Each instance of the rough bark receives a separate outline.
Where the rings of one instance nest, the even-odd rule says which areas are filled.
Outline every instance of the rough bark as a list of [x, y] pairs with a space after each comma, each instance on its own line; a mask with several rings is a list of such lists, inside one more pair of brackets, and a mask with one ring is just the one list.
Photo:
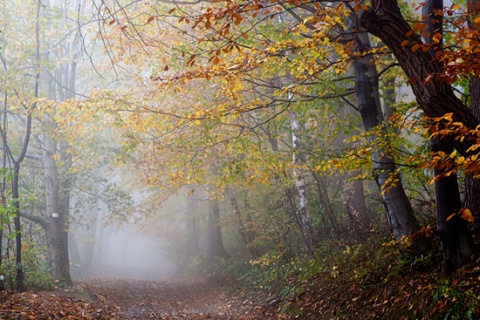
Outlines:
[[[439, 183], [435, 183], [436, 210], [437, 222], [437, 229], [441, 240], [444, 260], [444, 269], [446, 273], [450, 273], [459, 267], [471, 260], [472, 256], [476, 251], [475, 245], [471, 236], [468, 230], [466, 221], [458, 214], [462, 206], [459, 192], [458, 191], [458, 184], [456, 175], [451, 175], [441, 179]], [[445, 146], [440, 143], [432, 143], [432, 151], [445, 150]], [[435, 169], [435, 175], [440, 174], [441, 170]], [[455, 214], [452, 219], [451, 214]]]
[[395, 76], [391, 76], [389, 77], [383, 81], [383, 85], [381, 86], [385, 89], [383, 89], [383, 112], [385, 121], [387, 121], [395, 114], [396, 108], [396, 101], [395, 82], [396, 78]]
[[[465, 207], [470, 209], [474, 218], [474, 222], [469, 225], [469, 229], [473, 232], [480, 233], [480, 179], [475, 179], [471, 176], [465, 176]], [[469, 87], [470, 95], [470, 108], [479, 123], [480, 121], [480, 75], [475, 75], [470, 77]], [[469, 15], [471, 18], [468, 26], [473, 27], [472, 19], [480, 14], [480, 0], [469, 0], [467, 2]]]
[[[402, 15], [396, 0], [371, 0], [371, 6], [361, 15], [361, 25], [369, 32], [381, 39], [388, 47], [392, 51], [409, 80], [414, 94], [419, 105], [428, 117], [441, 117], [448, 113], [453, 113], [453, 121], [462, 123], [469, 128], [474, 128], [479, 124], [470, 109], [466, 106], [455, 95], [449, 83], [441, 76], [442, 72], [440, 63], [431, 57], [431, 53], [413, 47], [422, 44], [420, 36], [413, 31]], [[455, 148], [463, 155], [467, 155], [467, 151], [473, 142], [466, 139], [461, 142], [460, 139], [452, 142]]]
[[353, 172], [347, 176], [347, 180], [344, 184], [342, 198], [344, 204], [348, 214], [351, 219], [352, 217], [355, 228], [360, 232], [367, 231], [372, 223], [372, 219], [366, 205], [364, 193], [363, 181], [358, 179], [351, 180], [351, 178], [357, 175], [357, 172]]
[[[460, 194], [458, 186], [458, 178], [456, 174], [452, 174], [435, 181], [434, 185], [435, 189], [437, 228], [441, 240], [444, 260], [444, 267], [446, 272], [449, 273], [469, 261], [475, 249], [472, 238], [468, 231], [466, 221], [456, 215], [452, 220], [447, 218], [452, 215], [459, 212], [461, 208], [461, 203]], [[433, 35], [440, 34], [443, 36], [443, 16], [436, 13], [443, 11], [443, 0], [427, 0], [422, 10], [425, 23], [424, 39], [427, 44], [432, 44], [432, 46], [429, 51], [433, 59], [437, 48], [442, 44], [441, 40], [437, 45], [433, 45]], [[449, 154], [453, 151], [453, 147], [449, 140], [436, 137], [430, 140], [431, 148], [433, 152], [443, 151]], [[434, 168], [434, 176], [442, 175], [443, 170]]]
[[229, 256], [225, 249], [223, 245], [222, 234], [220, 222], [220, 209], [218, 199], [212, 199], [210, 202], [210, 209], [208, 219], [208, 228], [207, 251], [207, 260], [212, 261], [216, 258], [229, 258]]
[[[468, 175], [465, 178], [465, 200], [464, 207], [469, 208], [471, 211], [474, 218], [474, 222], [469, 225], [470, 230], [475, 233], [480, 233], [480, 179], [474, 179], [472, 176]], [[475, 76], [471, 77], [469, 86], [470, 88], [471, 101], [470, 106], [476, 118], [480, 121], [480, 77]]]
[[[396, 168], [393, 157], [385, 150], [375, 150], [372, 156], [373, 171], [376, 183], [379, 188], [386, 211], [387, 219], [390, 229], [396, 240], [400, 240], [403, 236], [408, 236], [419, 230], [419, 225], [410, 202], [403, 188], [400, 178], [396, 176]], [[356, 90], [359, 103], [359, 107], [363, 123], [366, 131], [371, 131], [384, 124], [384, 122], [379, 95], [378, 73], [372, 56], [368, 54], [362, 57], [354, 57], [354, 65], [356, 80]], [[370, 42], [366, 33], [359, 33], [355, 41], [356, 51], [359, 53], [367, 53], [370, 49]], [[399, 180], [392, 184], [392, 177], [397, 178]]]
[[68, 227], [66, 223], [66, 216], [68, 208], [62, 208], [62, 201], [66, 200], [61, 198], [61, 194], [60, 187], [61, 181], [56, 163], [53, 157], [56, 153], [56, 145], [52, 138], [48, 134], [43, 137], [45, 141], [43, 158], [45, 181], [46, 203], [46, 211], [49, 221], [45, 228], [47, 239], [48, 263], [53, 278], [63, 283], [71, 284], [72, 282], [69, 270], [68, 237]]

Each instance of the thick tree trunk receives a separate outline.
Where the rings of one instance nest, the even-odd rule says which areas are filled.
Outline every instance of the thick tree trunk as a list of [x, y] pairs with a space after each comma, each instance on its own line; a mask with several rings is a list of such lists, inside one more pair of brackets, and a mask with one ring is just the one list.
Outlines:
[[[436, 205], [437, 227], [440, 237], [442, 245], [445, 271], [449, 273], [468, 262], [475, 250], [473, 240], [467, 229], [467, 224], [465, 220], [460, 218], [456, 215], [453, 219], [448, 219], [449, 216], [459, 212], [461, 208], [461, 203], [460, 194], [458, 186], [458, 178], [456, 174], [452, 174], [435, 181], [435, 193]], [[443, 0], [428, 0], [422, 9], [425, 26], [424, 39], [427, 44], [433, 44], [433, 35], [438, 34], [443, 35], [443, 16], [436, 13], [443, 11]], [[449, 140], [436, 137], [430, 140], [431, 148], [433, 152], [443, 151], [447, 154], [453, 153], [453, 147]], [[444, 171], [434, 168], [434, 176], [441, 175]], [[429, 51], [433, 58], [436, 50], [436, 46], [432, 46]], [[441, 40], [438, 45], [442, 44]]]
[[60, 214], [58, 218], [52, 218], [46, 226], [47, 243], [48, 261], [48, 265], [51, 273], [54, 279], [64, 284], [72, 285], [72, 281], [70, 275], [68, 251], [68, 242], [67, 240], [68, 234], [65, 230], [65, 225], [63, 217]]
[[[373, 171], [376, 183], [379, 188], [386, 211], [387, 219], [390, 229], [396, 240], [400, 240], [403, 236], [408, 236], [419, 230], [419, 226], [412, 207], [408, 198], [403, 188], [401, 181], [396, 172], [396, 168], [393, 157], [386, 150], [376, 150], [372, 155], [372, 159]], [[354, 64], [356, 79], [356, 89], [362, 121], [363, 121], [366, 132], [374, 130], [379, 126], [384, 125], [384, 121], [380, 101], [379, 94], [378, 75], [372, 55], [365, 55], [364, 57], [354, 57]], [[360, 33], [355, 42], [357, 53], [365, 53], [370, 51], [370, 42], [366, 33]]]
[[[470, 209], [474, 218], [474, 222], [468, 225], [471, 232], [480, 233], [480, 179], [475, 179], [471, 176], [465, 176], [465, 207]], [[480, 121], [480, 75], [474, 75], [476, 76], [471, 76], [469, 85], [470, 97], [470, 108], [479, 123]], [[470, 16], [469, 26], [473, 27], [472, 20], [480, 14], [480, 0], [467, 0], [469, 16]]]
[[[474, 222], [469, 225], [470, 230], [475, 233], [480, 233], [480, 179], [474, 179], [472, 176], [468, 175], [465, 178], [465, 202], [464, 206], [470, 209], [474, 218]], [[470, 106], [476, 118], [480, 121], [480, 76], [472, 76], [470, 80], [470, 89], [471, 101]]]
[[365, 200], [364, 192], [363, 181], [358, 179], [351, 180], [349, 179], [357, 175], [357, 173], [353, 172], [347, 176], [343, 189], [342, 200], [349, 215], [353, 220], [355, 224], [355, 228], [360, 232], [365, 231], [369, 229], [372, 223], [372, 219], [367, 208]]
[[65, 212], [66, 208], [62, 208], [60, 192], [60, 179], [56, 162], [53, 157], [56, 152], [56, 144], [47, 133], [44, 137], [45, 141], [43, 160], [45, 176], [46, 208], [46, 212], [49, 220], [46, 227], [48, 254], [48, 264], [52, 275], [54, 279], [66, 284], [70, 285], [72, 282], [69, 270], [68, 241], [68, 227], [65, 220]]
[[229, 258], [229, 256], [225, 249], [223, 245], [222, 234], [220, 222], [220, 211], [218, 199], [212, 199], [210, 202], [210, 210], [208, 218], [208, 228], [207, 251], [207, 260], [212, 261], [216, 258]]
[[[476, 251], [476, 247], [468, 230], [466, 221], [458, 214], [461, 208], [461, 202], [460, 195], [458, 191], [457, 175], [450, 175], [435, 183], [436, 210], [437, 222], [437, 229], [441, 240], [444, 260], [444, 268], [446, 273], [450, 273], [459, 267], [471, 260], [472, 256]], [[435, 139], [432, 143], [432, 151], [442, 150], [447, 152], [451, 152], [448, 147], [452, 149], [449, 143], [445, 145], [439, 139]], [[435, 175], [441, 174], [441, 170], [435, 169], [434, 172]], [[453, 213], [454, 217], [450, 217]]]
[[[469, 128], [474, 128], [479, 124], [470, 109], [465, 106], [455, 95], [450, 85], [442, 76], [441, 64], [433, 58], [430, 53], [414, 47], [422, 44], [420, 37], [411, 28], [402, 15], [397, 0], [371, 0], [371, 6], [361, 15], [361, 25], [369, 32], [380, 38], [388, 47], [392, 51], [408, 78], [418, 103], [428, 117], [441, 117], [448, 113], [453, 113], [453, 121], [462, 123]], [[462, 141], [458, 140], [452, 141], [455, 148], [463, 155], [467, 155], [467, 151], [473, 142], [466, 139]]]

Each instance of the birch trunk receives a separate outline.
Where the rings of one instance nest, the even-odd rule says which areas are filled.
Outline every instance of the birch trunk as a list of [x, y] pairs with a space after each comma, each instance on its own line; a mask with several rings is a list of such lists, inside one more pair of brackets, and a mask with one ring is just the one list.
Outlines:
[[289, 113], [290, 124], [292, 132], [293, 160], [294, 167], [293, 172], [295, 181], [295, 185], [298, 193], [299, 203], [299, 212], [301, 224], [301, 230], [305, 243], [306, 250], [308, 254], [312, 254], [313, 237], [311, 216], [310, 216], [306, 185], [303, 171], [304, 159], [305, 157], [301, 150], [302, 144], [301, 135], [301, 126], [295, 111], [290, 110]]

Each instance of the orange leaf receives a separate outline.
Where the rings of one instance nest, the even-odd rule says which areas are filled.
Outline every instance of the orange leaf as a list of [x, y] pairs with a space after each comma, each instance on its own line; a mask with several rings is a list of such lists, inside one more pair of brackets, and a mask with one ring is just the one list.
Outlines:
[[238, 15], [240, 14], [235, 14], [234, 17], [234, 23], [235, 25], [239, 25], [243, 19], [242, 16]]
[[420, 44], [416, 43], [418, 44], [413, 45], [411, 49], [413, 51], [411, 52], [415, 52], [420, 48]]
[[468, 222], [474, 222], [474, 218], [469, 208], [463, 208], [460, 213], [462, 218]]
[[147, 22], [147, 24], [152, 22], [155, 18], [154, 16], [150, 16], [147, 20], [146, 24]]

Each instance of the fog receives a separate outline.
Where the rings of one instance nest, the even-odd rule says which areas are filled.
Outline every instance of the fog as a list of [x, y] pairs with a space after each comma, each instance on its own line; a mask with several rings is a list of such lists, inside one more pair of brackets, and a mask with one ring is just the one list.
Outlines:
[[91, 225], [74, 231], [71, 235], [70, 248], [72, 264], [72, 275], [75, 279], [96, 278], [100, 277], [105, 278], [148, 280], [164, 280], [174, 277], [177, 267], [169, 255], [168, 250], [169, 242], [157, 236], [150, 234], [134, 223], [118, 222], [104, 224], [102, 219], [98, 219], [95, 226]]
[[124, 224], [119, 228], [108, 228], [106, 234], [104, 234], [103, 257], [101, 264], [103, 271], [103, 276], [117, 277], [133, 279], [140, 279], [144, 280], [151, 279], [167, 278], [172, 276], [175, 269], [173, 264], [165, 251], [165, 243], [153, 236], [147, 235], [133, 229], [131, 225]]

